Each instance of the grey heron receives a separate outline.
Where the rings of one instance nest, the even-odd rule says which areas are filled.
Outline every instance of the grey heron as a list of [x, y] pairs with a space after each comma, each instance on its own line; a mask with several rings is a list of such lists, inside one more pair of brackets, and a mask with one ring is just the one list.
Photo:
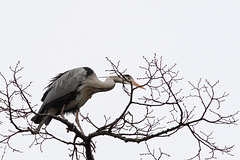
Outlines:
[[39, 124], [36, 130], [38, 132], [43, 124], [48, 125], [53, 117], [49, 114], [57, 115], [61, 115], [64, 119], [64, 114], [72, 112], [76, 114], [75, 120], [77, 124], [81, 131], [82, 131], [81, 127], [78, 120], [79, 108], [83, 106], [91, 97], [94, 93], [108, 91], [114, 88], [116, 82], [117, 83], [131, 84], [138, 87], [145, 89], [135, 82], [131, 76], [126, 74], [122, 76], [111, 76], [107, 77], [105, 81], [100, 81], [97, 77], [95, 73], [91, 68], [87, 67], [80, 67], [78, 68], [72, 69], [65, 72], [59, 74], [51, 80], [48, 86], [46, 87], [47, 89], [43, 96], [41, 100], [43, 102], [37, 114], [31, 119], [34, 123]]

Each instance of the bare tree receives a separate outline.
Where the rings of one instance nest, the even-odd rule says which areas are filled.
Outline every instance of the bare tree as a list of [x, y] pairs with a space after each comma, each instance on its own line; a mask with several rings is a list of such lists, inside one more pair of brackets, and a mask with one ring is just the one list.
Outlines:
[[[203, 148], [209, 150], [211, 154], [206, 158], [211, 159], [215, 158], [215, 153], [220, 152], [231, 155], [232, 146], [218, 146], [216, 142], [212, 141], [213, 136], [213, 132], [207, 133], [200, 127], [202, 123], [213, 125], [233, 125], [237, 124], [236, 116], [238, 112], [228, 115], [224, 115], [219, 112], [223, 102], [228, 95], [224, 93], [220, 95], [214, 92], [219, 82], [211, 83], [207, 80], [200, 79], [197, 84], [189, 83], [192, 88], [191, 92], [187, 95], [183, 95], [184, 88], [180, 88], [179, 84], [183, 79], [178, 76], [179, 72], [174, 70], [176, 65], [170, 66], [164, 64], [161, 58], [157, 58], [155, 54], [152, 60], [144, 59], [147, 65], [139, 67], [144, 71], [145, 75], [139, 79], [145, 82], [143, 86], [149, 90], [149, 94], [138, 98], [134, 98], [137, 87], [130, 86], [130, 88], [123, 87], [124, 92], [128, 95], [129, 99], [128, 103], [122, 113], [115, 119], [105, 116], [105, 123], [101, 127], [95, 124], [88, 115], [81, 115], [83, 120], [96, 129], [95, 131], [87, 135], [85, 135], [72, 123], [67, 120], [63, 119], [59, 116], [51, 115], [53, 119], [66, 125], [68, 132], [74, 133], [73, 141], [69, 141], [59, 137], [48, 131], [47, 127], [43, 128], [39, 133], [35, 133], [36, 126], [31, 123], [31, 117], [36, 114], [36, 106], [30, 102], [30, 94], [27, 89], [33, 84], [31, 82], [25, 86], [20, 83], [21, 78], [19, 75], [23, 69], [18, 62], [14, 68], [9, 67], [12, 74], [12, 78], [8, 79], [1, 73], [0, 75], [4, 83], [1, 84], [0, 97], [0, 115], [5, 118], [0, 121], [1, 126], [10, 122], [11, 126], [6, 129], [3, 133], [0, 133], [0, 143], [3, 150], [2, 159], [4, 159], [6, 148], [10, 149], [17, 152], [22, 152], [10, 143], [10, 139], [17, 135], [34, 136], [33, 144], [42, 146], [44, 142], [53, 139], [69, 146], [71, 159], [79, 159], [83, 157], [88, 160], [94, 160], [93, 154], [96, 147], [94, 144], [93, 138], [104, 135], [116, 138], [125, 142], [145, 143], [146, 147], [146, 153], [141, 153], [142, 159], [147, 156], [155, 160], [161, 159], [164, 156], [170, 156], [159, 148], [156, 155], [155, 149], [151, 149], [147, 141], [158, 137], [168, 137], [176, 133], [183, 128], [187, 129], [195, 139], [198, 146], [196, 153], [191, 159], [202, 159], [202, 152]], [[119, 62], [115, 64], [107, 58], [111, 65], [110, 72], [121, 76], [125, 71], [120, 71], [119, 66]], [[144, 113], [140, 115], [130, 108], [134, 105], [144, 108]], [[163, 115], [158, 114], [163, 110], [168, 110], [167, 114]], [[21, 101], [16, 103], [17, 99]]]

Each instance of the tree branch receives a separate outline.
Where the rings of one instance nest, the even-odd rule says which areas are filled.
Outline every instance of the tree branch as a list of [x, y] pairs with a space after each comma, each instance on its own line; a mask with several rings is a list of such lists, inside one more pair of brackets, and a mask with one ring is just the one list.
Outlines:
[[[152, 149], [147, 143], [150, 139], [165, 137], [169, 137], [173, 135], [183, 128], [187, 129], [195, 139], [198, 146], [196, 153], [191, 159], [197, 158], [200, 159], [204, 158], [215, 159], [215, 152], [221, 152], [230, 155], [233, 145], [220, 147], [214, 141], [214, 131], [207, 133], [201, 127], [202, 123], [210, 126], [214, 129], [213, 125], [236, 125], [238, 121], [237, 117], [239, 112], [226, 115], [221, 114], [222, 104], [229, 95], [225, 93], [219, 95], [216, 91], [219, 81], [211, 83], [207, 80], [200, 79], [196, 85], [190, 82], [189, 85], [193, 88], [188, 96], [181, 96], [184, 89], [178, 84], [184, 79], [179, 77], [179, 72], [175, 70], [176, 64], [169, 66], [163, 63], [162, 57], [157, 58], [156, 53], [151, 61], [143, 56], [146, 65], [139, 68], [146, 74], [137, 80], [144, 81], [143, 86], [148, 90], [141, 97], [135, 97], [138, 87], [128, 87], [123, 84], [123, 90], [128, 96], [128, 102], [124, 109], [115, 120], [104, 116], [105, 122], [103, 125], [96, 125], [88, 115], [84, 116], [82, 115], [84, 122], [92, 126], [96, 130], [86, 136], [72, 123], [58, 116], [50, 115], [53, 119], [67, 126], [67, 133], [72, 132], [74, 136], [72, 141], [61, 138], [44, 128], [38, 133], [35, 132], [35, 127], [30, 120], [31, 116], [36, 115], [35, 109], [36, 105], [31, 105], [34, 103], [29, 100], [31, 96], [27, 89], [33, 85], [32, 81], [25, 86], [21, 84], [21, 76], [18, 76], [23, 69], [18, 62], [14, 68], [9, 67], [13, 76], [9, 80], [0, 72], [0, 76], [4, 84], [0, 90], [0, 113], [9, 121], [3, 120], [0, 121], [0, 125], [10, 127], [0, 134], [0, 148], [4, 149], [1, 160], [3, 160], [8, 148], [18, 152], [22, 152], [10, 144], [10, 139], [16, 135], [27, 134], [35, 137], [30, 147], [33, 145], [39, 145], [41, 150], [42, 144], [46, 141], [50, 140], [55, 140], [65, 145], [69, 145], [70, 155], [71, 159], [80, 159], [80, 157], [89, 160], [94, 160], [93, 153], [96, 147], [92, 139], [103, 135], [113, 137], [125, 142], [141, 143], [144, 142], [148, 152], [140, 154], [143, 158], [147, 156], [155, 160], [159, 160], [164, 156], [170, 156], [158, 148], [158, 155], [156, 149]], [[107, 70], [122, 77], [126, 70], [120, 71], [120, 61], [115, 64], [108, 57], [107, 59], [112, 68]], [[203, 148], [210, 151], [209, 157], [203, 156], [202, 153]], [[22, 104], [14, 104], [16, 98], [21, 98]], [[136, 112], [135, 107], [137, 106], [139, 111]]]

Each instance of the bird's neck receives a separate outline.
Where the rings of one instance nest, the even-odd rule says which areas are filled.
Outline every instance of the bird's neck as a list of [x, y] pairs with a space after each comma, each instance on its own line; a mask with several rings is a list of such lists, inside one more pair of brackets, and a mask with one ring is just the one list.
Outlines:
[[108, 88], [110, 90], [114, 88], [115, 87], [115, 83], [114, 79], [110, 78], [112, 77], [107, 77], [103, 83], [104, 83], [105, 88]]
[[115, 84], [114, 80], [112, 78], [108, 77], [107, 77], [104, 82], [103, 82], [99, 80], [96, 82], [95, 81], [94, 88], [95, 88], [99, 91], [97, 92], [101, 92], [108, 91], [114, 88]]

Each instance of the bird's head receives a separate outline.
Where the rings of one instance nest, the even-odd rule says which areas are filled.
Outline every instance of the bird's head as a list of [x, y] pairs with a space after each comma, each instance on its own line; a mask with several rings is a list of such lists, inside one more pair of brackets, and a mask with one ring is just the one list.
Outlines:
[[143, 89], [146, 89], [144, 87], [140, 85], [136, 82], [134, 82], [136, 81], [132, 78], [133, 77], [128, 74], [124, 74], [121, 76], [116, 76], [114, 79], [115, 82], [118, 83], [131, 84], [135, 86], [137, 86]]

